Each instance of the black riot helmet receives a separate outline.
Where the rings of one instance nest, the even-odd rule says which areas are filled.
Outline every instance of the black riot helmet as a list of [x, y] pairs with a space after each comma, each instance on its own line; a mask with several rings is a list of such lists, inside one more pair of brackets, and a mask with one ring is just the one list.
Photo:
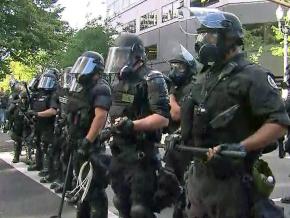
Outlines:
[[224, 12], [220, 11], [216, 9], [202, 8], [197, 9], [195, 8], [191, 8], [191, 11], [197, 20], [199, 24], [197, 28], [197, 32], [198, 34], [195, 45], [196, 52], [198, 53], [200, 62], [206, 65], [212, 65], [217, 62], [223, 61], [226, 54], [232, 49], [238, 46], [243, 46], [243, 41], [244, 35], [242, 25], [238, 17], [232, 13]]
[[71, 70], [70, 73], [75, 74], [79, 83], [83, 85], [85, 85], [89, 83], [94, 75], [98, 73], [102, 73], [104, 69], [104, 59], [102, 55], [97, 52], [91, 51], [87, 51], [82, 54], [77, 60]]
[[41, 75], [38, 83], [38, 87], [37, 88], [44, 91], [52, 91], [56, 90], [57, 86], [57, 81], [58, 81], [57, 77], [57, 73], [58, 71], [53, 70], [55, 69], [48, 69]]
[[196, 71], [196, 63], [194, 58], [180, 43], [179, 48], [180, 46], [179, 52], [171, 59], [169, 61], [170, 66], [169, 77], [175, 86], [181, 86], [188, 81], [189, 81], [192, 76]]
[[114, 46], [109, 49], [108, 57], [106, 62], [105, 73], [108, 74], [117, 74], [120, 79], [128, 79], [132, 74], [136, 65], [141, 62], [145, 62], [145, 49], [142, 41], [139, 36], [129, 33], [122, 33], [115, 41]]
[[91, 51], [87, 51], [82, 54], [77, 60], [69, 73], [72, 74], [72, 81], [70, 91], [79, 91], [84, 87], [88, 87], [92, 84], [93, 78], [96, 74], [100, 74], [103, 73], [104, 69], [104, 59], [102, 55], [97, 52]]
[[40, 81], [40, 77], [41, 76], [37, 75], [36, 76], [32, 78], [28, 85], [28, 89], [33, 92], [36, 91], [37, 91], [38, 87], [39, 79]]

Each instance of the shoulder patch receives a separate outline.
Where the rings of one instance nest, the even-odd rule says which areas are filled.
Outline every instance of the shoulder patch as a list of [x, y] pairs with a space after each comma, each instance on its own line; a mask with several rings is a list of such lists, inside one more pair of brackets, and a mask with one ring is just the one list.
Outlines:
[[268, 82], [272, 88], [277, 89], [278, 89], [278, 87], [274, 80], [271, 76], [272, 75], [268, 75], [267, 78]]

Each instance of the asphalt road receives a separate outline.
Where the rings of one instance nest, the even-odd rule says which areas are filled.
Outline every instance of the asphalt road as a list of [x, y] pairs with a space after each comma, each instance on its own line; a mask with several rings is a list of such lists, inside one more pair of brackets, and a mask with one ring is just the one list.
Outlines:
[[[48, 189], [49, 185], [43, 185], [38, 182], [39, 178], [36, 172], [27, 172], [26, 167], [24, 163], [12, 164], [12, 142], [6, 134], [0, 133], [0, 218], [46, 218], [56, 214], [58, 206], [60, 200], [60, 196], [55, 194]], [[277, 183], [274, 191], [270, 197], [278, 204], [284, 207], [286, 218], [290, 218], [290, 205], [283, 204], [279, 203], [280, 198], [289, 195], [290, 197], [290, 157], [286, 157], [285, 159], [279, 159], [276, 151], [273, 152], [263, 157], [269, 164], [275, 175]], [[109, 199], [109, 218], [115, 218], [117, 213], [112, 204], [112, 191], [109, 187], [107, 191]], [[65, 204], [63, 218], [75, 217], [75, 207]], [[170, 208], [158, 215], [159, 218], [170, 218], [173, 210]]]

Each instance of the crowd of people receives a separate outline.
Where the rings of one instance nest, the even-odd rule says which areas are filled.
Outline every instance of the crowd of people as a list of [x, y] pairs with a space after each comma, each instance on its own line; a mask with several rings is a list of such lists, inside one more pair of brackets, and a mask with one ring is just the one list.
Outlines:
[[[243, 47], [244, 32], [240, 20], [233, 14], [216, 10], [196, 16], [200, 25], [197, 29], [198, 35], [195, 44], [196, 58], [181, 45], [169, 62], [171, 71], [166, 75], [147, 66], [144, 44], [137, 35], [126, 33], [120, 35], [109, 50], [106, 64], [102, 55], [95, 51], [86, 51], [78, 58], [73, 66], [60, 71], [52, 67], [36, 77], [28, 84], [14, 80], [10, 82], [11, 92], [7, 106], [1, 102], [0, 109], [0, 117], [2, 121], [2, 108], [6, 108], [6, 120], [4, 129], [9, 130], [14, 141], [14, 163], [18, 163], [21, 152], [25, 147], [29, 172], [38, 169], [41, 183], [51, 183], [51, 189], [58, 193], [65, 191], [67, 202], [77, 205], [77, 218], [108, 218], [108, 203], [106, 188], [110, 184], [114, 192], [113, 202], [121, 218], [152, 218], [163, 209], [174, 205], [173, 218], [284, 218], [283, 209], [275, 205], [269, 197], [275, 187], [275, 178], [267, 163], [259, 157], [266, 153], [275, 150], [278, 144], [278, 140], [286, 135], [290, 120], [279, 90], [273, 79], [271, 72], [247, 60]], [[160, 146], [165, 148], [165, 154], [161, 160], [159, 152]], [[162, 134], [168, 134], [162, 144]], [[106, 151], [107, 144], [111, 152]]]

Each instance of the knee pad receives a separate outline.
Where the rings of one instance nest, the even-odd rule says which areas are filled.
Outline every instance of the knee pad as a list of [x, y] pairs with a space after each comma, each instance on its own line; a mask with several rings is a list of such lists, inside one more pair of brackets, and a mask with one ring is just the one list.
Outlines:
[[132, 205], [130, 212], [131, 217], [134, 218], [153, 218], [154, 216], [153, 212], [150, 211], [150, 209], [140, 204], [135, 204], [137, 205]]

